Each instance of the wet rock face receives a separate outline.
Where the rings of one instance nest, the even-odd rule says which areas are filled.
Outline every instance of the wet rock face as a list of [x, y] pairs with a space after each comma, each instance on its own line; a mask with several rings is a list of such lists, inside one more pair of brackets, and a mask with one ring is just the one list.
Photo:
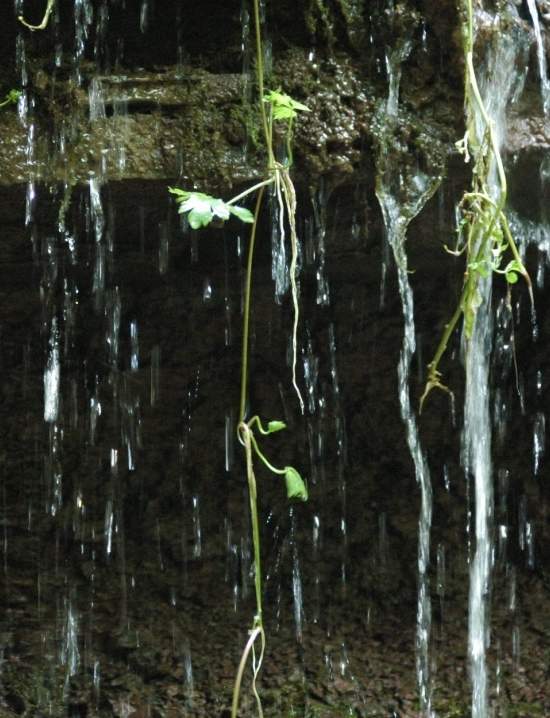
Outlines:
[[[27, 152], [27, 129], [14, 119], [14, 109], [1, 113], [0, 153], [4, 170], [0, 182], [7, 184], [23, 182], [31, 169], [36, 180], [82, 182], [92, 174], [106, 173], [118, 179], [177, 177], [221, 187], [254, 177], [263, 160], [259, 142], [256, 104], [251, 104], [254, 77], [240, 74], [244, 65], [250, 72], [255, 48], [249, 7], [240, 3], [201, 3], [143, 2], [127, 7], [99, 2], [86, 2], [76, 14], [71, 3], [60, 2], [46, 32], [31, 34], [15, 22], [10, 8], [1, 8], [2, 31], [6, 33], [6, 65], [12, 68], [18, 32], [20, 60], [24, 62], [33, 101], [30, 111], [35, 127], [35, 145], [32, 158]], [[313, 0], [301, 8], [286, 2], [266, 6], [267, 85], [282, 86], [311, 107], [312, 113], [296, 129], [296, 170], [306, 176], [361, 174], [361, 154], [372, 142], [372, 118], [375, 105], [385, 97], [387, 81], [383, 55], [402, 33], [413, 31], [415, 48], [403, 84], [411, 104], [411, 125], [429, 125], [431, 133], [443, 142], [455, 134], [458, 113], [449, 108], [460, 101], [459, 63], [447, 63], [443, 72], [427, 72], [457, 47], [442, 41], [444, 18], [455, 15], [451, 7], [430, 19], [405, 3], [398, 3], [392, 14], [383, 3], [368, 4], [355, 0]], [[43, 3], [25, 5], [26, 16], [36, 22]], [[20, 79], [6, 74], [6, 88], [20, 85]]]
[[[0, 182], [7, 184], [24, 182], [31, 169], [36, 180], [81, 183], [92, 174], [105, 174], [116, 179], [155, 179], [181, 177], [187, 182], [222, 188], [256, 177], [263, 164], [257, 107], [252, 101], [254, 81], [250, 73], [255, 48], [249, 7], [238, 3], [210, 4], [143, 2], [128, 6], [88, 1], [75, 17], [73, 4], [61, 2], [46, 32], [31, 34], [15, 22], [11, 8], [0, 8], [7, 68], [14, 68], [15, 40], [19, 33], [19, 54], [25, 58], [35, 142], [32, 157], [28, 152], [28, 131], [15, 117], [14, 107], [0, 112], [0, 158], [4, 169]], [[462, 125], [462, 56], [458, 16], [453, 2], [427, 4], [313, 0], [301, 8], [286, 2], [266, 6], [267, 85], [282, 86], [313, 110], [299, 122], [296, 131], [296, 172], [311, 179], [328, 174], [342, 181], [365, 174], [364, 157], [376, 140], [375, 110], [387, 95], [387, 53], [406, 39], [413, 47], [403, 68], [401, 107], [409, 136], [428, 135], [451, 150]], [[521, 109], [510, 140], [511, 151], [524, 149], [533, 121], [536, 93], [532, 93], [533, 101]], [[37, 19], [43, 3], [25, 5], [28, 18]], [[545, 147], [547, 127], [541, 119], [536, 135]], [[8, 72], [4, 79], [6, 91], [21, 80]], [[530, 34], [527, 19], [518, 30]]]

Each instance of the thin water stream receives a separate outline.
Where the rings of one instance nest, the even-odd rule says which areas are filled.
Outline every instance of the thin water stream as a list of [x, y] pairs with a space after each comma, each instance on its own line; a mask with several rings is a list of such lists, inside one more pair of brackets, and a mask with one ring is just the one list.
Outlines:
[[550, 81], [548, 77], [546, 54], [543, 33], [539, 17], [539, 12], [535, 0], [527, 0], [527, 5], [532, 21], [536, 39], [538, 67], [540, 82], [540, 87], [543, 109], [544, 113], [547, 114], [550, 108]]
[[437, 174], [430, 175], [416, 168], [410, 168], [405, 152], [400, 152], [397, 137], [399, 113], [399, 88], [402, 64], [407, 58], [412, 48], [412, 41], [405, 41], [402, 45], [386, 54], [389, 89], [387, 103], [381, 110], [382, 118], [376, 165], [377, 176], [376, 193], [383, 215], [387, 241], [392, 251], [396, 269], [404, 319], [403, 342], [398, 365], [398, 388], [401, 416], [406, 428], [407, 441], [421, 495], [421, 503], [418, 527], [418, 585], [416, 627], [416, 669], [421, 711], [426, 718], [432, 718], [432, 680], [430, 674], [431, 605], [429, 574], [430, 558], [430, 537], [432, 518], [432, 488], [429, 470], [420, 441], [415, 408], [411, 405], [410, 386], [410, 366], [416, 347], [416, 338], [413, 291], [410, 283], [406, 244], [407, 229], [410, 223], [421, 211], [440, 185], [442, 177]]

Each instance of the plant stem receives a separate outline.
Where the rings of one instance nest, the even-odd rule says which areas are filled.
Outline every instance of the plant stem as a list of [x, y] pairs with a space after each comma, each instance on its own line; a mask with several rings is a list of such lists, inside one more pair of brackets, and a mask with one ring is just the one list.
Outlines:
[[248, 657], [258, 636], [262, 636], [262, 644], [264, 644], [265, 636], [262, 625], [260, 625], [253, 629], [251, 632], [240, 661], [235, 681], [233, 695], [231, 715], [231, 718], [237, 718], [241, 684]]
[[252, 444], [256, 453], [261, 460], [270, 471], [278, 475], [284, 475], [287, 471], [284, 469], [278, 469], [272, 465], [261, 451], [253, 434], [249, 429]]
[[522, 267], [521, 273], [527, 284], [530, 297], [531, 306], [534, 308], [534, 299], [531, 279], [524, 265], [510, 230], [506, 217], [503, 214], [501, 223], [512, 254], [514, 258]]
[[244, 197], [248, 195], [261, 188], [271, 184], [275, 181], [274, 176], [262, 181], [242, 192], [225, 203], [227, 205], [231, 205], [235, 203]]
[[249, 346], [250, 304], [251, 297], [252, 277], [252, 269], [255, 241], [260, 209], [265, 189], [265, 185], [259, 187], [260, 189], [256, 201], [254, 216], [254, 222], [252, 226], [249, 243], [245, 287], [245, 294], [243, 314], [243, 327], [242, 350], [241, 373], [241, 386], [239, 419], [239, 423], [244, 422], [246, 410], [246, 404], [248, 389], [248, 368]]
[[23, 15], [18, 16], [18, 20], [26, 27], [32, 31], [40, 30], [44, 30], [47, 26], [49, 19], [54, 7], [55, 0], [48, 0], [47, 6], [45, 11], [44, 16], [40, 24], [36, 25], [30, 24], [25, 20]]
[[[428, 366], [428, 377], [425, 389], [420, 401], [420, 410], [431, 389], [435, 387], [449, 390], [441, 383], [438, 365], [447, 348], [448, 342], [462, 315], [472, 312], [471, 302], [477, 290], [479, 276], [475, 270], [471, 269], [471, 253], [474, 253], [474, 262], [479, 263], [484, 261], [491, 244], [493, 232], [496, 225], [502, 230], [514, 258], [521, 267], [520, 271], [527, 284], [532, 306], [533, 297], [531, 280], [520, 256], [503, 210], [507, 200], [507, 182], [503, 162], [494, 132], [492, 120], [489, 116], [478, 86], [473, 59], [474, 33], [473, 6], [472, 0], [465, 0], [466, 16], [464, 36], [464, 49], [466, 65], [465, 90], [468, 124], [464, 146], [467, 157], [469, 143], [476, 160], [473, 171], [474, 177], [473, 181], [474, 191], [466, 194], [460, 204], [461, 208], [467, 198], [474, 198], [491, 207], [491, 218], [485, 223], [481, 215], [484, 210], [483, 205], [473, 208], [474, 217], [470, 225], [470, 232], [467, 244], [467, 273], [458, 305], [442, 336], [433, 359]], [[484, 139], [478, 139], [473, 119], [473, 106], [475, 102], [485, 125], [485, 130], [490, 148], [486, 148]], [[488, 178], [492, 160], [496, 166], [500, 190], [496, 201], [489, 196]]]
[[256, 43], [256, 58], [257, 66], [256, 70], [259, 94], [259, 101], [263, 127], [268, 155], [268, 166], [272, 167], [274, 163], [274, 159], [271, 134], [269, 130], [267, 116], [265, 109], [264, 96], [264, 79], [263, 52], [261, 36], [261, 30], [259, 6], [259, 0], [253, 0], [254, 10], [255, 33]]

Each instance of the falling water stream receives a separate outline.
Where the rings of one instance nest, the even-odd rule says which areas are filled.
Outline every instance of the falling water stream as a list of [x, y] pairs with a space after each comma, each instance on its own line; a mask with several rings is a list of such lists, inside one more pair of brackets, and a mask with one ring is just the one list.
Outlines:
[[[469, 619], [468, 629], [472, 687], [472, 718], [487, 718], [489, 709], [489, 682], [486, 658], [486, 652], [490, 644], [490, 612], [491, 578], [494, 559], [493, 530], [494, 501], [493, 494], [490, 401], [490, 382], [489, 375], [493, 328], [491, 311], [482, 309], [491, 306], [491, 274], [480, 282], [481, 310], [477, 312], [472, 337], [464, 342], [466, 380], [462, 460], [468, 481], [471, 477], [474, 483], [475, 549], [470, 568]], [[479, 21], [492, 29], [491, 40], [487, 47], [488, 55], [478, 74], [478, 80], [485, 106], [493, 122], [493, 130], [497, 147], [502, 148], [506, 134], [508, 104], [515, 100], [521, 80], [516, 71], [518, 57], [523, 53], [523, 38], [501, 29], [500, 25], [510, 18], [504, 14], [492, 17], [482, 16]], [[478, 144], [482, 142], [485, 134], [485, 122], [478, 104], [473, 109]], [[497, 203], [502, 189], [498, 181], [496, 164], [490, 168], [490, 192]], [[511, 5], [508, 12], [516, 13]]]
[[416, 479], [421, 491], [421, 504], [418, 533], [418, 582], [416, 644], [417, 656], [416, 661], [417, 679], [422, 715], [428, 718], [432, 716], [432, 687], [430, 675], [430, 661], [431, 603], [428, 571], [430, 563], [430, 536], [432, 516], [432, 488], [428, 465], [420, 442], [415, 408], [411, 406], [410, 387], [410, 366], [416, 347], [413, 292], [410, 282], [405, 241], [408, 227], [437, 189], [442, 179], [440, 175], [429, 175], [417, 168], [409, 166], [404, 152], [399, 151], [396, 137], [399, 115], [399, 88], [402, 64], [412, 49], [412, 41], [406, 41], [386, 53], [386, 60], [389, 88], [387, 103], [381, 110], [381, 129], [376, 164], [377, 174], [376, 193], [382, 209], [387, 239], [394, 257], [403, 312], [404, 324], [403, 342], [398, 367], [398, 387], [401, 416], [406, 427], [408, 447], [413, 461]]
[[537, 51], [538, 67], [540, 79], [540, 85], [543, 108], [545, 115], [550, 110], [550, 82], [548, 76], [546, 54], [543, 35], [539, 19], [539, 12], [535, 0], [527, 0], [527, 4], [532, 21], [536, 39]]

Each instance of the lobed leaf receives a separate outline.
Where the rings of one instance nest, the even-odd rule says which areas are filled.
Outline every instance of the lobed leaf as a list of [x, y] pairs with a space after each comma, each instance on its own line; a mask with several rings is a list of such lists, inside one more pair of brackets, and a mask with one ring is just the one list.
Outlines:
[[178, 188], [168, 187], [168, 191], [175, 196], [176, 202], [180, 205], [178, 210], [180, 214], [188, 213], [189, 223], [192, 229], [198, 229], [206, 226], [215, 218], [224, 221], [228, 220], [231, 215], [233, 215], [245, 223], [254, 223], [254, 215], [247, 209], [243, 207], [228, 204], [221, 199], [213, 197], [205, 193], [193, 191], [191, 192]]
[[249, 210], [243, 207], [231, 205], [228, 205], [230, 212], [243, 222], [248, 223], [254, 223], [254, 217], [253, 213]]
[[268, 92], [263, 98], [264, 102], [271, 104], [273, 116], [274, 120], [290, 120], [297, 116], [298, 111], [310, 111], [307, 106], [291, 98], [288, 94], [284, 93], [280, 90]]

